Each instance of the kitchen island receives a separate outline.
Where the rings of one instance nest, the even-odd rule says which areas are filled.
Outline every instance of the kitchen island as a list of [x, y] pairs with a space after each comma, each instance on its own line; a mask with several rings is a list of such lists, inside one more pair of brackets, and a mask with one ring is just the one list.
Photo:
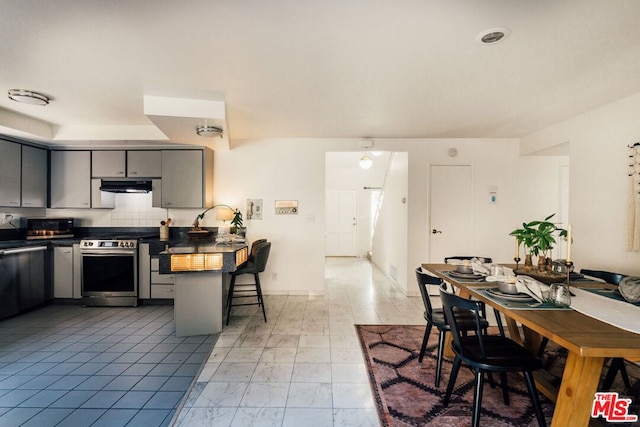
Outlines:
[[230, 273], [246, 262], [248, 258], [248, 246], [244, 243], [218, 244], [209, 239], [195, 240], [187, 239], [172, 247], [167, 248], [159, 254], [159, 274], [175, 274], [174, 318], [176, 326], [176, 336], [180, 337], [184, 336], [203, 335], [221, 332], [225, 313], [225, 303], [230, 281]]

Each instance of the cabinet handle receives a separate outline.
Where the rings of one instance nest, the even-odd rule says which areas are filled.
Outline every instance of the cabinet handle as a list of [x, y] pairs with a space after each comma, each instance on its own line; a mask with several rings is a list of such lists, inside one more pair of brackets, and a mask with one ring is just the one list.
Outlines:
[[19, 202], [17, 201], [10, 201], [9, 204], [12, 205], [19, 205]]
[[136, 171], [132, 171], [131, 170], [130, 175], [136, 175], [139, 173]]
[[119, 171], [118, 170], [117, 175], [124, 175], [124, 171]]
[[87, 202], [83, 202], [82, 204], [83, 206], [87, 206], [90, 204]]
[[25, 202], [27, 201], [23, 202], [23, 205], [30, 205], [33, 203], [31, 202]]

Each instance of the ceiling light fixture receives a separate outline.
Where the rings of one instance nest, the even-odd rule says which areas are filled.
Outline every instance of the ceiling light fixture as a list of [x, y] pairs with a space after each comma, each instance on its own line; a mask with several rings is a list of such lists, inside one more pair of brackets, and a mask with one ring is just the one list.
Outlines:
[[494, 44], [500, 42], [509, 36], [511, 32], [510, 28], [504, 27], [495, 27], [486, 30], [480, 33], [476, 38], [476, 40], [484, 44]]
[[196, 131], [197, 135], [203, 137], [210, 137], [219, 136], [221, 139], [223, 136], [223, 130], [220, 128], [212, 126], [204, 125], [196, 127]]
[[371, 168], [373, 163], [373, 161], [368, 157], [366, 151], [363, 156], [359, 161], [359, 164], [361, 168], [366, 170]]
[[8, 89], [8, 96], [11, 100], [22, 103], [34, 105], [45, 106], [49, 104], [50, 99], [45, 95], [32, 91], [21, 89]]

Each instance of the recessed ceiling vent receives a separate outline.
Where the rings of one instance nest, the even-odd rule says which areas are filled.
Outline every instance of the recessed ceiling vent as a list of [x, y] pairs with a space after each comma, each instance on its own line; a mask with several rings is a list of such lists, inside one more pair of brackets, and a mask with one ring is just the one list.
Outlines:
[[511, 32], [509, 28], [505, 27], [494, 27], [481, 32], [475, 39], [479, 41], [484, 44], [494, 44], [500, 42], [509, 36]]

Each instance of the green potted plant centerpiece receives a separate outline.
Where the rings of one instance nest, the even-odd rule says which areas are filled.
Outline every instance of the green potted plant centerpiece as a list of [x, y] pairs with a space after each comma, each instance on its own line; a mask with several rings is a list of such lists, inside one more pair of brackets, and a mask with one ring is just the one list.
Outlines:
[[[548, 216], [543, 220], [537, 220], [526, 223], [523, 223], [522, 227], [512, 231], [508, 234], [515, 237], [519, 245], [523, 245], [525, 249], [525, 256], [530, 259], [531, 255], [538, 256], [538, 263], [539, 271], [545, 271], [547, 263], [546, 260], [548, 253], [550, 257], [551, 251], [556, 243], [555, 235], [566, 238], [567, 234], [567, 230], [558, 227], [553, 223], [548, 221], [556, 215], [554, 214]], [[532, 265], [525, 261], [525, 270]]]

